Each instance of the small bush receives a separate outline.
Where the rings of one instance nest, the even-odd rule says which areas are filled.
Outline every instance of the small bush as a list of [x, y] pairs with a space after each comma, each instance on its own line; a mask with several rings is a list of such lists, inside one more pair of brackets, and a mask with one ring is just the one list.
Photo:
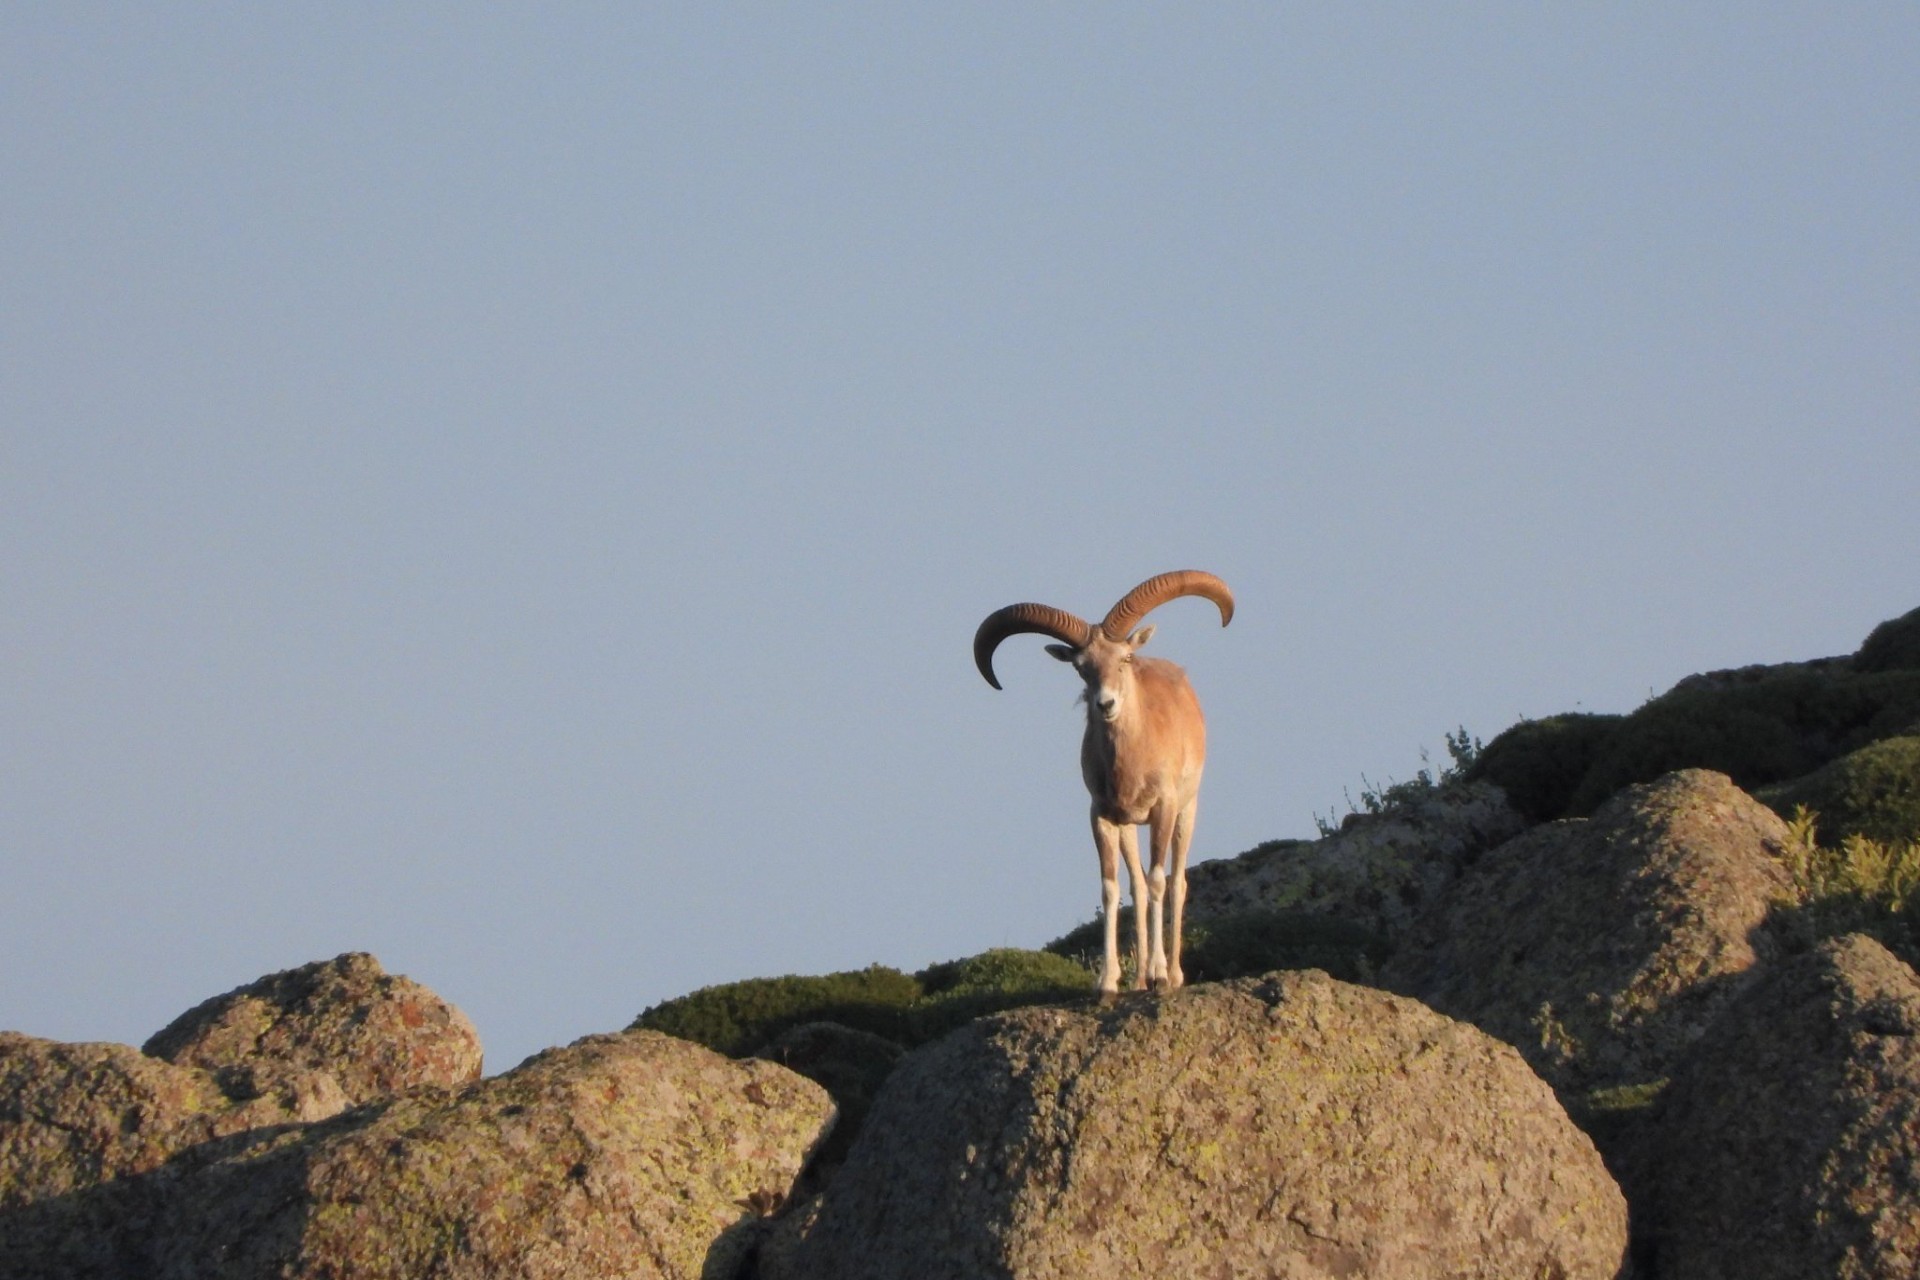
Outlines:
[[1001, 948], [960, 960], [933, 965], [917, 975], [927, 995], [911, 1009], [912, 1033], [917, 1041], [930, 1041], [976, 1018], [1007, 1009], [1086, 998], [1093, 983], [1087, 967], [1048, 951]]
[[1385, 940], [1360, 925], [1315, 913], [1271, 910], [1253, 910], [1195, 923], [1187, 929], [1182, 965], [1187, 981], [1220, 981], [1283, 969], [1319, 968], [1344, 981], [1369, 981], [1387, 955]]
[[1091, 974], [1083, 967], [1052, 953], [998, 948], [969, 958], [932, 965], [917, 978], [883, 966], [816, 977], [799, 976], [753, 979], [705, 988], [649, 1008], [631, 1023], [631, 1028], [655, 1030], [697, 1042], [736, 1058], [757, 1051], [791, 1029], [810, 1023], [828, 1023], [877, 1036], [902, 1047], [913, 1047], [980, 1016], [1010, 1008], [1086, 996], [1091, 988]]
[[1884, 739], [1853, 752], [1804, 777], [1763, 790], [1758, 797], [1786, 818], [1802, 808], [1820, 813], [1822, 842], [1833, 847], [1856, 835], [1877, 841], [1898, 843], [1920, 838], [1920, 735]]
[[1362, 775], [1362, 792], [1357, 803], [1347, 791], [1348, 813], [1343, 819], [1335, 813], [1323, 818], [1316, 814], [1314, 820], [1321, 838], [1330, 837], [1344, 828], [1346, 822], [1359, 815], [1377, 815], [1408, 807], [1429, 798], [1442, 787], [1468, 775], [1484, 747], [1462, 727], [1446, 733], [1446, 747], [1452, 763], [1443, 767], [1437, 777], [1429, 765], [1427, 751], [1421, 750], [1423, 766], [1412, 779], [1379, 785]]
[[1649, 782], [1680, 768], [1709, 768], [1724, 772], [1749, 791], [1802, 776], [1843, 755], [1884, 738], [1920, 733], [1920, 670], [1849, 671], [1845, 664], [1798, 666], [1722, 674], [1720, 680], [1688, 681], [1626, 716], [1571, 714], [1518, 723], [1485, 746], [1463, 776], [1500, 785], [1518, 809], [1535, 822], [1588, 814], [1626, 785]]
[[1920, 670], [1920, 608], [1903, 615], [1881, 623], [1869, 635], [1856, 654], [1854, 661], [1855, 670], [1864, 673], [1904, 670]]
[[1483, 748], [1465, 776], [1469, 781], [1485, 781], [1501, 787], [1514, 807], [1535, 823], [1565, 817], [1578, 787], [1606, 743], [1625, 718], [1619, 715], [1570, 713], [1537, 720], [1523, 720], [1496, 737]]
[[922, 995], [917, 980], [892, 968], [876, 965], [864, 969], [814, 977], [796, 976], [752, 979], [710, 987], [654, 1005], [637, 1016], [630, 1029], [651, 1029], [691, 1040], [730, 1056], [746, 1055], [787, 1029], [809, 1022], [831, 1022], [900, 1041], [910, 1038], [908, 1007]]
[[1782, 862], [1794, 884], [1796, 901], [1781, 905], [1788, 940], [1805, 945], [1836, 935], [1858, 932], [1874, 937], [1911, 964], [1920, 963], [1920, 841], [1885, 842], [1858, 835], [1848, 836], [1835, 847], [1822, 845], [1817, 836], [1817, 816], [1803, 808], [1788, 822], [1792, 837]]
[[[1066, 934], [1046, 944], [1043, 951], [1075, 961], [1092, 971], [1096, 969], [1101, 959], [1104, 944], [1103, 923], [1101, 918], [1097, 917], [1076, 927]], [[1124, 952], [1132, 936], [1132, 906], [1124, 905], [1119, 908], [1118, 932]]]
[[1051, 951], [1008, 948], [996, 948], [972, 957], [935, 964], [915, 975], [927, 1000], [956, 999], [983, 994], [1007, 994], [1057, 990], [1064, 986], [1077, 990], [1087, 985], [1086, 969]]

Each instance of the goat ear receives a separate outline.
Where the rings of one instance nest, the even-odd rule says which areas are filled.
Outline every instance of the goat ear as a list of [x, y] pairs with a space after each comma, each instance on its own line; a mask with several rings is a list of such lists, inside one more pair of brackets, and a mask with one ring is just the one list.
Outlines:
[[1064, 644], [1050, 644], [1045, 646], [1046, 652], [1058, 660], [1064, 662], [1072, 662], [1076, 656], [1078, 651], [1072, 646]]
[[1143, 647], [1155, 632], [1155, 626], [1150, 624], [1138, 629], [1130, 636], [1128, 642], [1130, 647], [1136, 650]]

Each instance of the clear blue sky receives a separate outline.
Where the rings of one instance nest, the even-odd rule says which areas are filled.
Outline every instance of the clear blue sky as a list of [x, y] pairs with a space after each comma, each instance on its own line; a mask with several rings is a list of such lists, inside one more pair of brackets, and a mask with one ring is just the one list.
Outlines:
[[1209, 568], [1240, 596], [1229, 630], [1198, 600], [1165, 607], [1152, 649], [1189, 667], [1213, 726], [1196, 857], [1304, 834], [1370, 780], [1408, 777], [1458, 724], [1487, 739], [1521, 716], [1631, 708], [1695, 669], [1850, 652], [1875, 622], [1920, 604], [1920, 10], [1912, 4], [1517, 6], [138, 6], [61, 3], [0, 12], [0, 1027], [60, 1038], [139, 1041], [192, 1003], [273, 970], [359, 948], [436, 988], [475, 1017], [495, 1070], [701, 985], [746, 976], [928, 961], [1047, 940], [1094, 914], [1098, 884], [1077, 769], [1076, 683], [1028, 636], [1002, 649], [998, 694], [971, 667], [970, 635], [991, 608], [1032, 598], [1093, 615], [1152, 572]]

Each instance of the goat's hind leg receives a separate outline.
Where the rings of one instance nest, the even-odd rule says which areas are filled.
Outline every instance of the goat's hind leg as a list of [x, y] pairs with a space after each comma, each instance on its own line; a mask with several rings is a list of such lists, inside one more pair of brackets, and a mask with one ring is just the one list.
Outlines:
[[1169, 989], [1178, 989], [1185, 983], [1181, 962], [1184, 910], [1187, 890], [1186, 871], [1188, 856], [1197, 810], [1197, 799], [1178, 815], [1173, 828], [1171, 846], [1171, 900], [1168, 924], [1167, 961], [1167, 979]]
[[1151, 976], [1151, 959], [1159, 956], [1159, 901], [1150, 895], [1147, 878], [1143, 871], [1139, 854], [1137, 828], [1129, 823], [1119, 827], [1121, 848], [1128, 868], [1134, 915], [1135, 946], [1134, 951], [1135, 970], [1132, 986], [1135, 990], [1147, 990]]
[[1150, 957], [1143, 968], [1153, 988], [1160, 991], [1170, 986], [1165, 923], [1166, 874], [1168, 826], [1160, 812], [1156, 810], [1150, 827], [1151, 839], [1150, 853], [1151, 871], [1148, 878], [1150, 939], [1143, 937], [1143, 942], [1150, 942], [1150, 950], [1144, 954]]

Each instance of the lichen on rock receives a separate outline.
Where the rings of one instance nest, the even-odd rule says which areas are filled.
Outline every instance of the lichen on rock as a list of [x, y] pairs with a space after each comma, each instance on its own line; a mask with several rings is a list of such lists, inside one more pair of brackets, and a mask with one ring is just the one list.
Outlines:
[[1590, 1144], [1512, 1049], [1408, 1000], [1306, 971], [1190, 988], [1166, 999], [1135, 998], [1103, 1010], [1030, 1009], [983, 1019], [908, 1057], [889, 1080], [847, 1162], [820, 1200], [786, 1224], [762, 1271], [783, 1280], [1003, 1276], [1032, 1280], [1182, 1275], [1556, 1276], [1612, 1280], [1625, 1250], [1625, 1206]]
[[429, 1274], [454, 1280], [618, 1275], [622, 1277], [731, 1275], [757, 1238], [759, 1219], [781, 1203], [833, 1117], [832, 1103], [820, 1087], [767, 1061], [734, 1062], [688, 1042], [645, 1031], [592, 1037], [536, 1056], [509, 1073], [456, 1090], [422, 1089], [317, 1126], [301, 1139], [240, 1148], [183, 1175], [165, 1197], [152, 1263], [156, 1277], [402, 1280]]
[[1236, 857], [1198, 863], [1190, 868], [1186, 918], [1197, 923], [1256, 910], [1312, 911], [1357, 925], [1382, 938], [1393, 939], [1448, 890], [1463, 868], [1484, 851], [1520, 833], [1528, 824], [1498, 787], [1483, 783], [1454, 783], [1377, 814], [1352, 814], [1341, 829], [1315, 842], [1280, 841]]
[[1692, 769], [1622, 792], [1589, 819], [1568, 819], [1538, 827], [1480, 858], [1450, 895], [1409, 935], [1382, 975], [1385, 984], [1517, 1045], [1544, 1076], [1568, 1093], [1641, 1084], [1664, 1077], [1744, 984], [1756, 964], [1779, 950], [1764, 926], [1774, 908], [1793, 893], [1780, 861], [1790, 836], [1779, 818], [1718, 773]]
[[1868, 937], [1855, 935], [1831, 940], [1779, 964], [1745, 994], [1677, 1077], [1664, 1111], [1656, 1224], [1660, 1274], [1711, 1280], [1797, 1280], [1814, 1275], [1844, 1280], [1905, 1280], [1920, 1273], [1920, 975]]
[[386, 973], [375, 956], [351, 952], [330, 960], [271, 974], [189, 1010], [145, 1042], [144, 1052], [177, 1064], [197, 1066], [220, 1072], [244, 1086], [268, 1063], [330, 1072], [350, 1100], [363, 1103], [423, 1085], [456, 1086], [480, 1078], [483, 1053], [477, 1032], [464, 1013], [426, 987], [406, 977]]

